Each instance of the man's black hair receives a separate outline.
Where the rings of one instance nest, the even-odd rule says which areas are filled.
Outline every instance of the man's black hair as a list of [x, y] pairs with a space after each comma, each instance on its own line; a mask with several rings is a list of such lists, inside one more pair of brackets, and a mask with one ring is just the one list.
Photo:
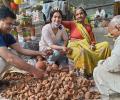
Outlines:
[[16, 15], [13, 13], [15, 12], [13, 12], [8, 8], [4, 6], [1, 6], [0, 9], [0, 20], [4, 19], [8, 17], [13, 18], [11, 19], [16, 19]]

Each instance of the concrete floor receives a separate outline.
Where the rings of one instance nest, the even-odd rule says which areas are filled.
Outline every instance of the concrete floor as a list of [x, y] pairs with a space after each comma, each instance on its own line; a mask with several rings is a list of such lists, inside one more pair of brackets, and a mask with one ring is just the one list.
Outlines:
[[120, 100], [120, 94], [111, 94], [113, 95], [108, 96], [110, 97], [102, 95], [101, 98], [101, 100]]
[[98, 43], [99, 42], [108, 41], [110, 43], [110, 47], [113, 48], [114, 43], [113, 38], [111, 38], [105, 35], [109, 34], [108, 33], [107, 28], [99, 27], [100, 28], [95, 28], [94, 27], [93, 32]]

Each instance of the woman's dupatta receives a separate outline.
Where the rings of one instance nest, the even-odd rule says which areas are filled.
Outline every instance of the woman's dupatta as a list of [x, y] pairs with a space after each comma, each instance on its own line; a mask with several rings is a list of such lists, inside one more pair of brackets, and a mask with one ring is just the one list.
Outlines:
[[75, 24], [77, 28], [78, 28], [81, 33], [82, 37], [87, 40], [88, 43], [91, 43], [91, 39], [87, 31], [83, 25], [82, 24], [75, 21]]

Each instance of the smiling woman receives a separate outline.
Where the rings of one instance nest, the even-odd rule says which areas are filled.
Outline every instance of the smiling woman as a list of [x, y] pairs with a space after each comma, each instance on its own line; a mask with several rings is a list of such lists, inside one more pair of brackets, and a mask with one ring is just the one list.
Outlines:
[[67, 49], [66, 44], [68, 39], [65, 31], [63, 26], [61, 24], [62, 18], [62, 14], [61, 10], [53, 10], [50, 14], [50, 23], [46, 24], [42, 29], [42, 34], [41, 39], [39, 43], [39, 50], [41, 51], [45, 51], [49, 48], [51, 48], [53, 50], [53, 54], [48, 57], [48, 62], [51, 63], [56, 63], [56, 62], [61, 65], [64, 66], [67, 64], [67, 56], [66, 58], [65, 53]]
[[109, 42], [108, 44], [108, 42], [96, 43], [96, 41], [94, 35], [92, 31], [92, 29], [89, 23], [86, 23], [86, 19], [87, 15], [86, 11], [81, 7], [79, 7], [75, 10], [74, 17], [75, 15], [75, 20], [73, 21], [64, 21], [62, 22], [64, 26], [70, 30], [70, 41], [68, 43], [68, 47], [74, 50], [73, 51], [70, 55], [67, 56], [74, 61], [74, 64], [76, 69], [84, 71], [85, 75], [87, 76], [91, 76], [93, 72], [94, 67], [97, 65], [98, 60], [102, 59], [106, 59], [110, 54]]

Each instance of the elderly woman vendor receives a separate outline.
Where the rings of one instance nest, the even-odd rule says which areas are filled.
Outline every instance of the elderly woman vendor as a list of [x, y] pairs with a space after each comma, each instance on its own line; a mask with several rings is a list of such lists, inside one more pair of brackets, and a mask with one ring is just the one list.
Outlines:
[[93, 72], [93, 70], [96, 65], [98, 61], [98, 60], [102, 59], [106, 59], [109, 55], [110, 57], [110, 52], [109, 43], [107, 42], [96, 43], [96, 41], [93, 33], [90, 24], [89, 24], [85, 22], [87, 14], [85, 10], [81, 7], [80, 7], [75, 10], [75, 20], [73, 21], [63, 21], [62, 23], [65, 27], [69, 29], [70, 33], [70, 40], [68, 44], [68, 47], [72, 48], [73, 50], [72, 54], [68, 55], [70, 56], [68, 57], [74, 61], [74, 64], [76, 68], [81, 70], [85, 72], [83, 73], [88, 76], [90, 75], [91, 76]]

